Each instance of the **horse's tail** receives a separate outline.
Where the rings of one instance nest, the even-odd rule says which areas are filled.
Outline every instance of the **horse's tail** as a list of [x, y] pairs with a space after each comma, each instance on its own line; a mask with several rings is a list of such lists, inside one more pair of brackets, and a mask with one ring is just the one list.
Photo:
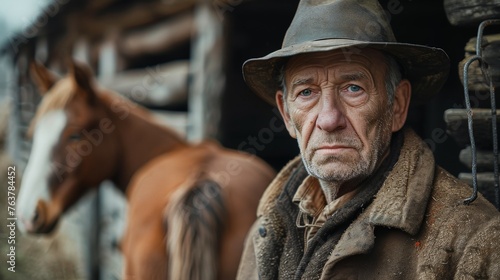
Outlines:
[[218, 255], [220, 246], [219, 238], [222, 234], [223, 222], [226, 211], [224, 205], [220, 186], [212, 180], [197, 180], [182, 187], [174, 193], [167, 207], [165, 220], [167, 232], [166, 243], [169, 262], [168, 265], [170, 279], [177, 280], [213, 280], [217, 278]]

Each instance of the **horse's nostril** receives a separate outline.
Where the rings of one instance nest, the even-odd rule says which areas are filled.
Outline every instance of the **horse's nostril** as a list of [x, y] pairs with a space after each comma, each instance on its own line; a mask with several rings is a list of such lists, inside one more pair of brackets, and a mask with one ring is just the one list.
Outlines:
[[45, 216], [45, 206], [43, 202], [41, 201], [39, 201], [36, 207], [32, 217], [31, 221], [36, 228], [41, 227], [45, 221], [44, 221], [46, 217]]
[[38, 208], [37, 211], [36, 209], [33, 217], [33, 221], [35, 224], [38, 220], [40, 216], [39, 213]]

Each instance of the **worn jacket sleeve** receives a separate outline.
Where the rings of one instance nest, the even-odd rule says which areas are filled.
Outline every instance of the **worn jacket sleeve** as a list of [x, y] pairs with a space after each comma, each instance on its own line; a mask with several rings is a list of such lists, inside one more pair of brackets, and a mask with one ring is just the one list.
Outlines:
[[238, 271], [237, 278], [239, 280], [259, 280], [258, 274], [257, 265], [254, 242], [254, 237], [257, 232], [258, 226], [258, 219], [253, 225], [250, 230], [246, 238], [244, 250], [241, 259]]
[[500, 279], [500, 217], [497, 216], [486, 223], [484, 227], [479, 228], [474, 235], [469, 241], [466, 246], [463, 254], [459, 262], [456, 274], [454, 278], [457, 279]]

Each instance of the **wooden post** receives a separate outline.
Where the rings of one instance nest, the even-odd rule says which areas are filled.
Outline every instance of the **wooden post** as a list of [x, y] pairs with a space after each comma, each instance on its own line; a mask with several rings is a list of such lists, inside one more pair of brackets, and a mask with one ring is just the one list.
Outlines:
[[223, 36], [223, 23], [212, 8], [210, 1], [202, 1], [196, 9], [195, 14], [195, 26], [196, 32], [193, 39], [191, 57], [192, 83], [189, 90], [189, 116], [188, 139], [192, 141], [198, 141], [208, 138], [216, 137], [217, 135], [220, 116], [220, 100], [222, 95], [225, 79], [223, 68], [224, 63]]

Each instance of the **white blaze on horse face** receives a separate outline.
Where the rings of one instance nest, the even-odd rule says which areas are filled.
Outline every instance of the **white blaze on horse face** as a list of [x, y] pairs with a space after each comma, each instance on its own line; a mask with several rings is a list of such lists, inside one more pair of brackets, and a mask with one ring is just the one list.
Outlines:
[[67, 122], [67, 118], [63, 110], [54, 110], [43, 116], [38, 122], [34, 131], [32, 148], [28, 163], [23, 176], [19, 196], [17, 212], [20, 219], [19, 228], [21, 232], [29, 231], [36, 211], [36, 207], [39, 200], [50, 201], [50, 197], [48, 180], [52, 170], [52, 165], [51, 152], [59, 140], [63, 130]]

